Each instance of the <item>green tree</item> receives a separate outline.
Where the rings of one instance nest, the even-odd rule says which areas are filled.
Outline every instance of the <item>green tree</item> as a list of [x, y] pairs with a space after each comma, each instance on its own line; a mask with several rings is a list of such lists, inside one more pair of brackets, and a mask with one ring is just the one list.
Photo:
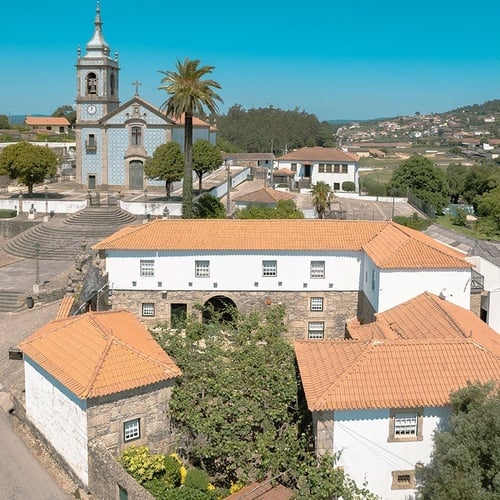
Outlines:
[[217, 198], [207, 193], [204, 194], [194, 201], [194, 217], [198, 219], [221, 219], [226, 217], [226, 213], [225, 208], [221, 201]]
[[477, 214], [481, 217], [487, 218], [497, 233], [500, 233], [500, 185], [490, 191], [486, 192], [477, 198], [476, 205]]
[[304, 214], [297, 206], [293, 200], [278, 200], [276, 207], [272, 207], [259, 204], [252, 204], [249, 206], [240, 210], [236, 214], [237, 218], [242, 219], [300, 219], [304, 218]]
[[202, 178], [205, 173], [210, 172], [221, 166], [223, 161], [221, 153], [217, 146], [212, 145], [208, 140], [200, 139], [195, 142], [193, 149], [193, 169], [196, 173], [198, 177], [198, 193], [201, 194], [202, 188]]
[[167, 114], [174, 116], [177, 120], [184, 116], [184, 170], [182, 212], [183, 218], [193, 218], [193, 187], [192, 176], [193, 166], [192, 162], [193, 138], [193, 114], [203, 112], [206, 107], [210, 113], [218, 113], [217, 101], [223, 102], [213, 89], [221, 89], [220, 85], [216, 81], [202, 78], [214, 70], [214, 66], [203, 66], [199, 67], [200, 61], [186, 58], [183, 62], [177, 61], [176, 67], [177, 71], [159, 71], [165, 75], [162, 79], [160, 89], [164, 90], [171, 96], [161, 105]]
[[472, 499], [491, 500], [500, 498], [500, 390], [494, 382], [484, 385], [472, 384], [451, 394], [452, 412], [449, 429], [438, 431], [434, 437], [434, 447], [430, 463], [417, 469], [418, 490], [422, 500], [468, 500]]
[[456, 204], [458, 203], [464, 192], [465, 188], [465, 180], [468, 170], [464, 165], [460, 164], [450, 164], [446, 170], [446, 179], [448, 187], [451, 200], [451, 203]]
[[48, 177], [55, 175], [57, 172], [58, 159], [55, 153], [47, 147], [37, 146], [27, 142], [20, 142], [6, 147], [0, 155], [0, 174], [6, 174], [12, 179], [17, 179], [19, 182], [28, 187], [28, 195], [33, 195], [33, 185], [43, 182]]
[[407, 189], [423, 201], [432, 204], [438, 213], [442, 213], [442, 209], [448, 204], [448, 189], [444, 172], [438, 167], [433, 164], [431, 160], [420, 155], [413, 155], [398, 166], [394, 171], [388, 186], [388, 190], [403, 190]]
[[312, 188], [311, 192], [312, 194], [312, 204], [316, 212], [319, 219], [323, 219], [326, 212], [329, 208], [331, 204], [333, 197], [333, 193], [330, 185], [323, 181], [318, 181]]
[[171, 195], [171, 189], [172, 183], [181, 179], [183, 175], [184, 163], [183, 156], [180, 147], [176, 142], [170, 141], [157, 147], [152, 157], [147, 160], [144, 167], [144, 174], [150, 179], [156, 179], [165, 181], [166, 195], [168, 200]]
[[63, 105], [59, 107], [53, 112], [52, 117], [64, 117], [69, 121], [71, 125], [74, 125], [76, 121], [76, 111], [72, 105]]
[[9, 117], [6, 115], [0, 114], [0, 129], [10, 129]]
[[[335, 462], [325, 459], [318, 460], [311, 451], [312, 443], [309, 432], [305, 432], [307, 419], [298, 400], [298, 377], [295, 367], [295, 358], [292, 347], [284, 338], [284, 308], [280, 305], [272, 305], [245, 315], [232, 310], [233, 322], [223, 322], [218, 314], [211, 310], [210, 321], [199, 323], [195, 317], [188, 318], [185, 336], [165, 329], [157, 334], [157, 339], [182, 370], [182, 375], [173, 390], [170, 406], [174, 424], [182, 436], [183, 454], [189, 458], [192, 465], [208, 472], [215, 483], [222, 486], [239, 481], [249, 482], [279, 475], [282, 481], [288, 486], [304, 492], [303, 498], [329, 498], [333, 490], [346, 499], [372, 497], [356, 496], [359, 491], [340, 470], [334, 473]], [[306, 497], [309, 490], [320, 495]]]

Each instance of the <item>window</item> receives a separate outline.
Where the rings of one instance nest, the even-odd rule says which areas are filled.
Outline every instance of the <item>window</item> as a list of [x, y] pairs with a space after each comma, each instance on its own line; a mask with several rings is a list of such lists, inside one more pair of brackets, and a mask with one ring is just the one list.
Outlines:
[[342, 164], [341, 169], [342, 167], [342, 172], [343, 174], [347, 174], [348, 172], [348, 165], [346, 164]]
[[145, 317], [154, 317], [155, 315], [155, 304], [153, 303], [142, 303], [142, 316]]
[[375, 288], [375, 271], [373, 268], [372, 272], [371, 289], [374, 290]]
[[195, 263], [195, 276], [201, 278], [206, 278], [210, 277], [210, 262], [207, 260], [196, 260]]
[[92, 94], [92, 95], [97, 93], [97, 78], [95, 73], [88, 73], [87, 77], [86, 78], [87, 90], [87, 94]]
[[262, 261], [262, 275], [265, 277], [270, 277], [277, 276], [277, 261], [275, 260], [266, 260]]
[[183, 303], [172, 303], [171, 306], [170, 322], [173, 329], [181, 329], [185, 328], [186, 324], [187, 312], [187, 304]]
[[324, 322], [309, 322], [308, 325], [308, 339], [323, 339], [324, 337]]
[[402, 489], [412, 489], [416, 488], [416, 481], [415, 470], [404, 470], [400, 471], [392, 471], [392, 482], [391, 489], [395, 490]]
[[325, 171], [325, 164], [321, 164], [320, 162], [319, 166], [318, 171], [319, 169], [319, 173], [324, 173]]
[[297, 165], [296, 163], [292, 163], [291, 166], [291, 170], [292, 172], [296, 172], [297, 170]]
[[327, 164], [326, 167], [326, 173], [332, 173], [332, 166], [331, 164]]
[[311, 297], [310, 302], [310, 310], [313, 311], [323, 311], [323, 297]]
[[413, 441], [422, 440], [422, 432], [423, 414], [422, 409], [413, 409], [409, 410], [391, 410], [390, 417], [389, 442], [400, 441]]
[[135, 126], [131, 128], [131, 144], [137, 146], [142, 144], [142, 132], [141, 127], [140, 127]]
[[334, 167], [334, 173], [339, 173], [340, 171], [340, 164], [335, 164]]
[[325, 261], [311, 261], [310, 270], [310, 277], [313, 279], [321, 279], [325, 278]]
[[140, 438], [140, 420], [137, 418], [124, 423], [124, 441], [126, 442], [134, 440]]
[[140, 276], [143, 277], [149, 277], [154, 276], [154, 260], [140, 260]]
[[86, 144], [86, 149], [91, 151], [95, 151], [97, 146], [95, 134], [89, 134], [88, 137]]
[[340, 183], [334, 183], [333, 186], [334, 191], [336, 191], [340, 190]]

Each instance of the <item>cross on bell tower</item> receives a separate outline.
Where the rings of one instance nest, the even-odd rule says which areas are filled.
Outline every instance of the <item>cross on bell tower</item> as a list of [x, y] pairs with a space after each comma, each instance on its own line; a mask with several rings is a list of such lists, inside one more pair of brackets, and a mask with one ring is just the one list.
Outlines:
[[137, 80], [131, 84], [134, 86], [135, 86], [135, 96], [139, 96], [139, 87], [143, 84]]

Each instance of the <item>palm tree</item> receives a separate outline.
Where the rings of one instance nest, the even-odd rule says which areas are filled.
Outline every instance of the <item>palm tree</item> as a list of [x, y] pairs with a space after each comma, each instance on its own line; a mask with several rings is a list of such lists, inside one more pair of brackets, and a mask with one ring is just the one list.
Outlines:
[[330, 205], [334, 195], [331, 189], [330, 185], [323, 181], [318, 181], [312, 188], [311, 192], [313, 197], [312, 200], [312, 204], [314, 207], [319, 219], [323, 219], [327, 208], [330, 209]]
[[193, 126], [193, 114], [204, 112], [205, 107], [212, 113], [218, 113], [217, 101], [223, 102], [220, 96], [215, 93], [213, 89], [221, 89], [220, 85], [215, 81], [210, 79], [202, 80], [204, 76], [212, 72], [214, 66], [205, 66], [199, 67], [200, 61], [186, 58], [183, 62], [177, 61], [176, 67], [177, 71], [159, 71], [165, 75], [160, 82], [164, 84], [158, 88], [165, 91], [171, 96], [162, 104], [161, 109], [166, 110], [167, 115], [170, 115], [177, 119], [184, 117], [184, 172], [182, 208], [183, 218], [193, 218], [193, 193], [192, 170]]

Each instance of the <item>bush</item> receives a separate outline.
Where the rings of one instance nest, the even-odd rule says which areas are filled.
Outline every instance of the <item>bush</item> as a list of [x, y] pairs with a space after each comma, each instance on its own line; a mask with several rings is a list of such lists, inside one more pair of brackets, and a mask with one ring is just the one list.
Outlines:
[[191, 488], [203, 491], [206, 491], [210, 483], [210, 478], [208, 474], [204, 471], [193, 467], [193, 468], [188, 469], [186, 476], [185, 486]]
[[11, 218], [16, 217], [17, 213], [17, 211], [12, 209], [0, 209], [0, 218]]
[[466, 226], [467, 219], [467, 215], [465, 211], [462, 209], [457, 209], [456, 213], [457, 214], [451, 217], [451, 221], [453, 225], [462, 226]]
[[352, 181], [344, 181], [342, 184], [342, 190], [348, 192], [354, 192], [355, 190], [355, 183]]
[[171, 456], [166, 456], [164, 462], [165, 472], [163, 476], [163, 480], [170, 486], [176, 487], [180, 486], [181, 482], [181, 465], [179, 461], [175, 457], [170, 455]]
[[419, 231], [424, 230], [431, 225], [431, 221], [427, 219], [420, 218], [415, 211], [411, 217], [401, 216], [395, 216], [393, 219], [394, 222]]
[[118, 461], [129, 474], [141, 484], [142, 484], [155, 478], [161, 478], [165, 472], [165, 455], [151, 454], [148, 446], [138, 446], [140, 447], [131, 446], [123, 451], [118, 458]]

